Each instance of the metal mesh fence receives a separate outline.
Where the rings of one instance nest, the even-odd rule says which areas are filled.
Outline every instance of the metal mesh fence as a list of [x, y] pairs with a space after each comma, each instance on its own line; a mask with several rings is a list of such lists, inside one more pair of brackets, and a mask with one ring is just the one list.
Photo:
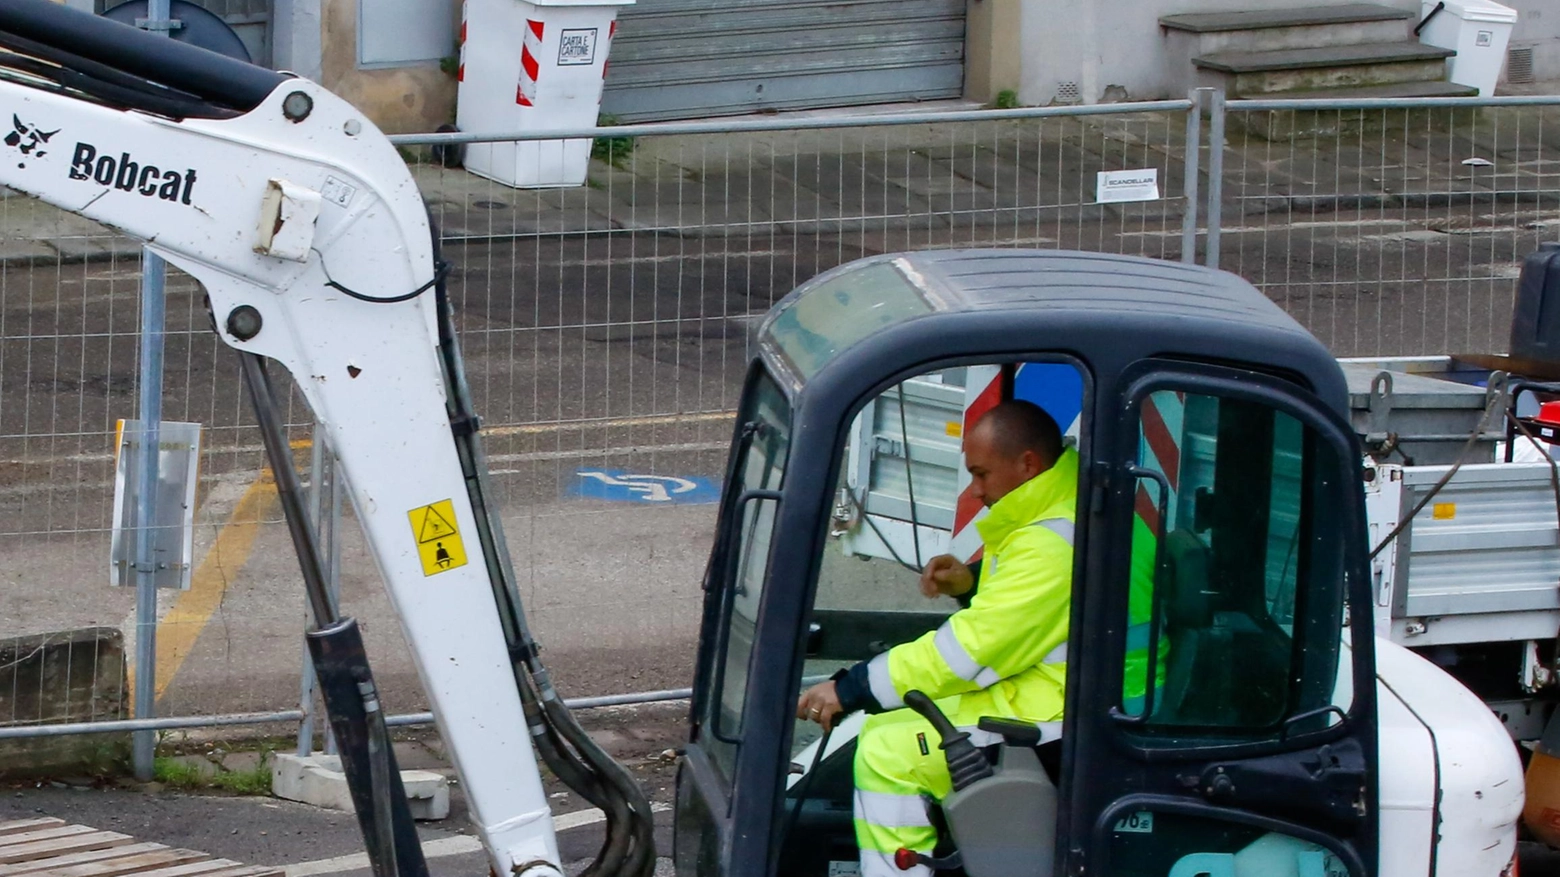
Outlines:
[[[440, 229], [462, 342], [511, 551], [532, 622], [567, 695], [682, 687], [691, 676], [702, 570], [735, 407], [758, 317], [801, 281], [863, 255], [939, 247], [1057, 247], [1182, 259], [1192, 181], [1217, 199], [1202, 253], [1255, 283], [1341, 355], [1503, 350], [1518, 260], [1560, 222], [1559, 107], [1539, 100], [1524, 106], [1431, 105], [1394, 109], [1213, 102], [1227, 124], [1222, 175], [1212, 180], [1206, 141], [1188, 157], [1189, 103], [631, 127], [600, 130], [585, 187], [518, 191], [434, 160], [460, 137], [396, 137]], [[115, 419], [136, 416], [139, 247], [102, 229], [14, 195], [0, 207], [0, 576], [0, 670], [0, 724], [121, 716], [133, 626], [134, 593], [107, 586]], [[164, 716], [295, 709], [304, 616], [297, 571], [232, 354], [212, 334], [198, 288], [177, 273], [169, 278], [165, 419], [201, 422], [204, 430], [197, 498], [194, 588], [163, 594], [157, 672]], [[342, 607], [361, 621], [391, 711], [423, 709], [415, 673], [348, 506], [340, 552]], [[1160, 198], [1138, 203], [1098, 204], [1099, 171], [1153, 169]], [[96, 684], [66, 697], [84, 711], [53, 711], [28, 691], [61, 671], [69, 681], [89, 665]], [[286, 411], [300, 468], [308, 470], [311, 415], [294, 394]], [[56, 647], [90, 627], [92, 646]]]
[[1340, 355], [1505, 352], [1520, 261], [1542, 241], [1555, 239], [1560, 225], [1560, 104], [1551, 98], [1498, 101], [1435, 101], [1363, 102], [1323, 107], [1297, 102], [1238, 101], [1229, 103], [1220, 266], [1252, 281]]

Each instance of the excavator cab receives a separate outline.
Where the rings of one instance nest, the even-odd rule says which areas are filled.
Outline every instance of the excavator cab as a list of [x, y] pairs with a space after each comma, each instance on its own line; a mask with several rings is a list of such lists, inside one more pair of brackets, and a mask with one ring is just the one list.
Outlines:
[[[956, 842], [1024, 851], [1034, 875], [1362, 877], [1377, 873], [1376, 692], [1359, 463], [1341, 372], [1323, 347], [1243, 280], [1201, 268], [1111, 255], [1023, 251], [942, 251], [866, 258], [812, 279], [776, 306], [757, 332], [708, 566], [689, 746], [679, 776], [674, 856], [679, 874], [844, 876], [860, 872], [852, 815], [852, 759], [865, 717], [853, 714], [828, 735], [793, 716], [799, 691], [843, 667], [935, 630], [958, 606], [919, 595], [918, 569], [937, 553], [977, 560], [980, 505], [966, 493], [959, 437], [984, 411], [1003, 399], [1029, 399], [1051, 413], [1080, 457], [1064, 717], [1019, 717], [1036, 733], [1007, 735], [1007, 748], [1039, 746], [1054, 804], [975, 807], [982, 828], [945, 831], [937, 852], [918, 861], [977, 877], [996, 877], [990, 857]], [[996, 766], [1002, 759], [1001, 725], [962, 729]], [[949, 797], [973, 797], [995, 779], [980, 779]], [[936, 823], [948, 802], [927, 801]]]

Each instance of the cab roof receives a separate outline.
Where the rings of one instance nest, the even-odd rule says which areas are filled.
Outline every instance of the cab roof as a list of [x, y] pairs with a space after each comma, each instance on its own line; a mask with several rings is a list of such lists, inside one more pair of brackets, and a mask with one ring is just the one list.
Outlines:
[[1223, 362], [1295, 376], [1341, 414], [1348, 412], [1342, 372], [1330, 353], [1302, 326], [1240, 276], [1203, 267], [1123, 255], [1052, 250], [968, 249], [889, 254], [858, 260], [815, 277], [781, 300], [764, 320], [759, 331], [761, 356], [787, 371], [798, 389], [815, 378], [824, 379], [840, 359], [858, 360], [871, 351], [875, 370], [890, 371], [896, 357], [908, 360], [968, 356], [1019, 349], [1071, 352], [1092, 364], [1101, 359], [1163, 357]]

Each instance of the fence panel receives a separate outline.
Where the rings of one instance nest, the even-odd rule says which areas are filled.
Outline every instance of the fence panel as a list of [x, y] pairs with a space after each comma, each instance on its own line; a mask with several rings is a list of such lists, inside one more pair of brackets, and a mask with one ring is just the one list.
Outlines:
[[1520, 259], [1560, 231], [1560, 97], [1347, 102], [1235, 101], [1228, 103], [1220, 266], [1247, 277], [1340, 355], [1506, 352]]
[[[1213, 154], [1186, 153], [1190, 102], [964, 113], [696, 123], [575, 132], [599, 140], [585, 187], [516, 191], [432, 160], [463, 136], [397, 137], [440, 229], [467, 364], [514, 562], [534, 625], [568, 694], [678, 688], [690, 677], [702, 561], [755, 321], [780, 297], [815, 274], [868, 254], [941, 247], [1059, 247], [1181, 259], [1184, 221], [1199, 188], [1217, 200], [1200, 255], [1248, 278], [1342, 355], [1504, 350], [1518, 261], [1560, 225], [1560, 99], [1318, 104], [1213, 100], [1227, 127], [1220, 178], [1207, 178]], [[0, 594], [0, 725], [123, 718], [132, 651], [134, 593], [107, 587], [114, 420], [135, 417], [139, 247], [105, 230], [14, 195], [0, 202], [0, 549], [9, 583]], [[296, 709], [303, 606], [297, 573], [233, 355], [210, 333], [197, 285], [178, 273], [170, 276], [165, 418], [204, 424], [197, 516], [195, 589], [161, 595], [159, 713], [193, 718]], [[422, 710], [421, 690], [349, 508], [342, 546], [342, 606], [362, 621], [392, 711]], [[1097, 204], [1098, 171], [1154, 169], [1162, 197], [1142, 203]], [[286, 413], [301, 469], [308, 465], [311, 415], [292, 392]], [[35, 693], [50, 677], [62, 681], [63, 705]], [[82, 674], [109, 676], [81, 689]]]
[[[604, 130], [587, 186], [517, 191], [433, 162], [431, 147], [459, 137], [398, 138], [440, 229], [465, 354], [512, 554], [534, 626], [568, 695], [679, 688], [690, 678], [702, 568], [736, 402], [757, 318], [799, 282], [862, 255], [932, 247], [1066, 247], [1179, 259], [1186, 206], [1187, 100], [1148, 105], [653, 126]], [[0, 550], [18, 586], [0, 590], [0, 640], [86, 627], [116, 630], [131, 655], [133, 593], [106, 586], [114, 420], [135, 415], [138, 250], [132, 241], [13, 196], [0, 205], [13, 256], [0, 261]], [[165, 417], [205, 426], [197, 515], [195, 588], [164, 595], [159, 640], [160, 715], [195, 717], [296, 709], [303, 607], [297, 571], [232, 354], [211, 334], [195, 283], [170, 274]], [[342, 546], [342, 608], [362, 621], [389, 708], [403, 713], [424, 708], [415, 675], [349, 507]], [[1097, 172], [1153, 168], [1162, 197], [1142, 203], [1096, 204]], [[307, 466], [311, 417], [294, 392], [286, 413], [300, 468]], [[124, 707], [109, 712], [0, 716], [0, 723], [119, 718]]]

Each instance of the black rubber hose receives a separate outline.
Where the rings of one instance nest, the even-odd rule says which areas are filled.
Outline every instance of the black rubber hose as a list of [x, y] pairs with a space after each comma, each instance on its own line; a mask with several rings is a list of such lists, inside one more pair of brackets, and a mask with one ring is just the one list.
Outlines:
[[[606, 812], [607, 838], [597, 858], [582, 877], [649, 877], [654, 867], [654, 816], [641, 788], [629, 772], [590, 739], [558, 697], [529, 630], [513, 581], [498, 524], [485, 501], [481, 451], [453, 324], [453, 311], [442, 273], [435, 278], [440, 342], [448, 385], [448, 406], [452, 424], [470, 425], [470, 430], [457, 430], [457, 445], [464, 446], [463, 466], [468, 468], [468, 491], [474, 492], [473, 506], [486, 521], [478, 529], [494, 583], [495, 604], [504, 621], [507, 639], [516, 658], [514, 674], [534, 743], [546, 764], [568, 785]], [[434, 261], [441, 259], [437, 231], [432, 232]]]
[[237, 60], [188, 44], [158, 36], [131, 26], [43, 0], [8, 0], [0, 5], [0, 30], [40, 44], [48, 49], [72, 55], [117, 72], [188, 92], [211, 104], [246, 112], [260, 104], [290, 76]]
[[[522, 705], [533, 742], [543, 761], [563, 783], [594, 806], [609, 814], [615, 805], [610, 794], [602, 785], [594, 773], [558, 736], [541, 707], [532, 688], [533, 684], [523, 665], [516, 664], [516, 676], [520, 683]], [[621, 857], [612, 847], [616, 833], [608, 830], [595, 856], [594, 861], [603, 861], [611, 854]]]
[[[642, 872], [644, 852], [653, 853], [653, 825], [650, 808], [642, 790], [628, 772], [590, 739], [554, 692], [552, 698], [547, 696], [550, 687], [542, 669], [538, 687], [544, 692], [542, 705], [555, 729], [578, 751], [583, 759], [595, 769], [599, 777], [617, 792], [624, 809], [619, 825], [628, 830], [633, 841], [640, 851], [635, 857], [639, 869], [627, 869], [622, 872], [633, 876]], [[614, 874], [614, 870], [596, 867], [605, 863], [597, 862], [585, 874]], [[533, 680], [538, 675], [533, 668]]]
[[[566, 709], [548, 710], [548, 701], [562, 705], [556, 697], [539, 699], [532, 686], [538, 689], [550, 683], [538, 660], [532, 658], [529, 666], [522, 664], [519, 673], [526, 681], [522, 699], [529, 721], [542, 729], [533, 738], [543, 759], [559, 778], [604, 812], [607, 819], [606, 836], [595, 860], [586, 873], [595, 874], [631, 874], [638, 873], [624, 865], [631, 864], [635, 831], [631, 803], [619, 788], [615, 788], [592, 761], [588, 753], [582, 754], [578, 745], [571, 745], [571, 727], [590, 745], [594, 745], [578, 726]], [[615, 765], [605, 753], [599, 753], [608, 763]], [[540, 673], [540, 682], [533, 673]]]

